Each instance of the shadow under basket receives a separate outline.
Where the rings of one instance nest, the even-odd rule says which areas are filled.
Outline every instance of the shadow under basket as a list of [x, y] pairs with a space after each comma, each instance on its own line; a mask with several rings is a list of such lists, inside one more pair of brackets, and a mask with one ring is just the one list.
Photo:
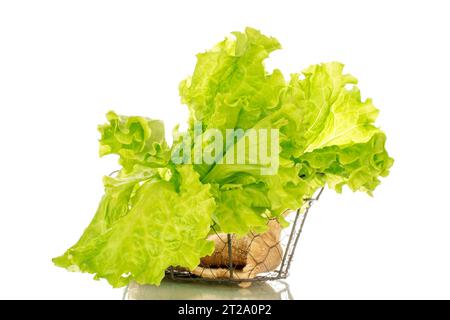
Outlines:
[[208, 239], [215, 242], [215, 252], [210, 256], [202, 258], [200, 265], [191, 271], [177, 267], [171, 267], [166, 270], [166, 278], [178, 281], [203, 281], [229, 283], [235, 283], [242, 287], [248, 287], [252, 282], [277, 280], [287, 278], [292, 260], [306, 219], [312, 204], [318, 200], [323, 191], [322, 187], [313, 198], [306, 199], [303, 207], [291, 212], [284, 217], [290, 225], [282, 229], [276, 220], [268, 220], [268, 231], [260, 234], [251, 233], [244, 237], [238, 237], [233, 234], [217, 233], [213, 227], [214, 233]]

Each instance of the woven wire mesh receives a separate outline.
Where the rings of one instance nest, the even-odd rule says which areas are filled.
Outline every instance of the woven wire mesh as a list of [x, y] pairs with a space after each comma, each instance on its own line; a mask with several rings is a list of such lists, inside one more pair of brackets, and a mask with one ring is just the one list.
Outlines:
[[323, 191], [322, 187], [313, 198], [305, 199], [304, 206], [284, 216], [290, 226], [282, 229], [276, 220], [272, 219], [268, 221], [269, 231], [259, 234], [251, 233], [244, 237], [238, 237], [233, 234], [218, 233], [212, 226], [214, 233], [211, 238], [215, 241], [215, 251], [212, 256], [203, 258], [199, 266], [191, 271], [178, 267], [170, 267], [166, 272], [166, 277], [176, 280], [185, 281], [202, 281], [233, 282], [248, 285], [252, 282], [285, 279], [289, 275], [289, 271], [298, 242], [308, 213], [313, 203], [318, 200]]

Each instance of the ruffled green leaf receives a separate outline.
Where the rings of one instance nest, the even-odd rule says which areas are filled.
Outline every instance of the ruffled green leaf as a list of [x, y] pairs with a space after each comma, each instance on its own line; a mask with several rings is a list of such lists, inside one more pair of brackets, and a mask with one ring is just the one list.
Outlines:
[[384, 177], [389, 174], [389, 170], [393, 164], [393, 160], [386, 151], [385, 146], [386, 137], [382, 132], [375, 134], [367, 143], [362, 143], [352, 144], [341, 148], [337, 146], [325, 147], [303, 155], [298, 160], [312, 169], [307, 176], [315, 175], [319, 175], [322, 182], [338, 192], [341, 192], [344, 185], [348, 185], [352, 191], [363, 191], [371, 194], [380, 183], [379, 177]]
[[206, 127], [219, 129], [240, 127], [244, 129], [252, 127], [264, 114], [277, 107], [280, 90], [284, 88], [285, 84], [284, 78], [279, 70], [275, 70], [271, 75], [266, 72], [263, 62], [271, 52], [281, 47], [276, 39], [262, 35], [259, 31], [248, 27], [244, 33], [238, 32], [233, 32], [234, 39], [230, 37], [219, 43], [210, 50], [197, 55], [197, 63], [193, 75], [180, 83], [180, 94], [183, 103], [187, 105], [191, 113], [191, 121], [202, 121]]
[[[64, 255], [53, 260], [55, 264], [73, 271], [79, 271], [93, 273], [96, 279], [105, 278], [114, 287], [124, 286], [132, 280], [142, 284], [159, 284], [169, 266], [182, 266], [189, 269], [196, 268], [201, 257], [211, 254], [214, 249], [214, 244], [206, 239], [212, 223], [212, 215], [215, 209], [215, 203], [210, 192], [210, 186], [201, 184], [197, 173], [188, 165], [178, 167], [174, 175], [178, 178], [167, 181], [153, 177], [145, 181], [138, 179], [116, 183], [114, 187], [107, 188], [105, 196], [94, 219], [77, 244], [68, 250]], [[137, 187], [133, 195], [132, 191]]]
[[111, 154], [115, 154], [119, 155], [119, 162], [126, 171], [131, 171], [137, 165], [148, 167], [163, 167], [167, 165], [170, 159], [170, 150], [165, 140], [165, 134], [163, 122], [142, 117], [132, 116], [134, 117], [120, 116], [111, 111], [107, 115], [108, 124], [100, 125], [98, 128], [101, 134], [100, 145], [100, 156]]

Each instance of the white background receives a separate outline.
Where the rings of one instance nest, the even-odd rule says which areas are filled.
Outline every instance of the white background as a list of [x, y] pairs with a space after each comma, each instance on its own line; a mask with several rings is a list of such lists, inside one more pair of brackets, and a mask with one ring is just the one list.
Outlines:
[[328, 190], [308, 218], [289, 281], [294, 298], [450, 298], [449, 121], [450, 111], [450, 88], [449, 7], [446, 1], [271, 1], [226, 1], [0, 1], [0, 8], [0, 169], [0, 219], [0, 298], [121, 298], [123, 290], [113, 290], [104, 282], [93, 281], [90, 275], [71, 273], [53, 266], [50, 260], [75, 242], [92, 217], [102, 193], [101, 176], [116, 168], [116, 158], [98, 159], [96, 126], [104, 121], [104, 113], [111, 109], [124, 114], [134, 114], [163, 119], [169, 132], [174, 125], [187, 119], [186, 108], [179, 103], [177, 83], [193, 71], [196, 54], [210, 47], [232, 31], [251, 26], [278, 38], [285, 49], [273, 54], [267, 63], [269, 70], [277, 66], [287, 75], [315, 63], [337, 60], [346, 63], [346, 70], [357, 77], [363, 96], [372, 98], [381, 111], [378, 123], [387, 133], [389, 151], [396, 161], [391, 174], [376, 191], [374, 198], [349, 192], [339, 195]]

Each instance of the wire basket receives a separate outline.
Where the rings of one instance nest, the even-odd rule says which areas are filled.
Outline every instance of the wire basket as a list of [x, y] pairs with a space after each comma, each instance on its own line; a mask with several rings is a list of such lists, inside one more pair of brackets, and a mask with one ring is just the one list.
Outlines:
[[200, 264], [196, 269], [191, 271], [177, 267], [171, 267], [166, 270], [166, 278], [182, 281], [206, 281], [236, 283], [243, 287], [249, 286], [252, 282], [276, 280], [287, 278], [292, 260], [307, 216], [312, 204], [318, 200], [323, 191], [322, 187], [314, 197], [305, 199], [305, 205], [285, 217], [289, 223], [289, 227], [282, 229], [276, 220], [268, 220], [269, 231], [259, 234], [251, 233], [245, 237], [238, 238], [233, 234], [225, 234], [216, 232], [212, 235], [216, 248], [213, 256], [203, 258]]

